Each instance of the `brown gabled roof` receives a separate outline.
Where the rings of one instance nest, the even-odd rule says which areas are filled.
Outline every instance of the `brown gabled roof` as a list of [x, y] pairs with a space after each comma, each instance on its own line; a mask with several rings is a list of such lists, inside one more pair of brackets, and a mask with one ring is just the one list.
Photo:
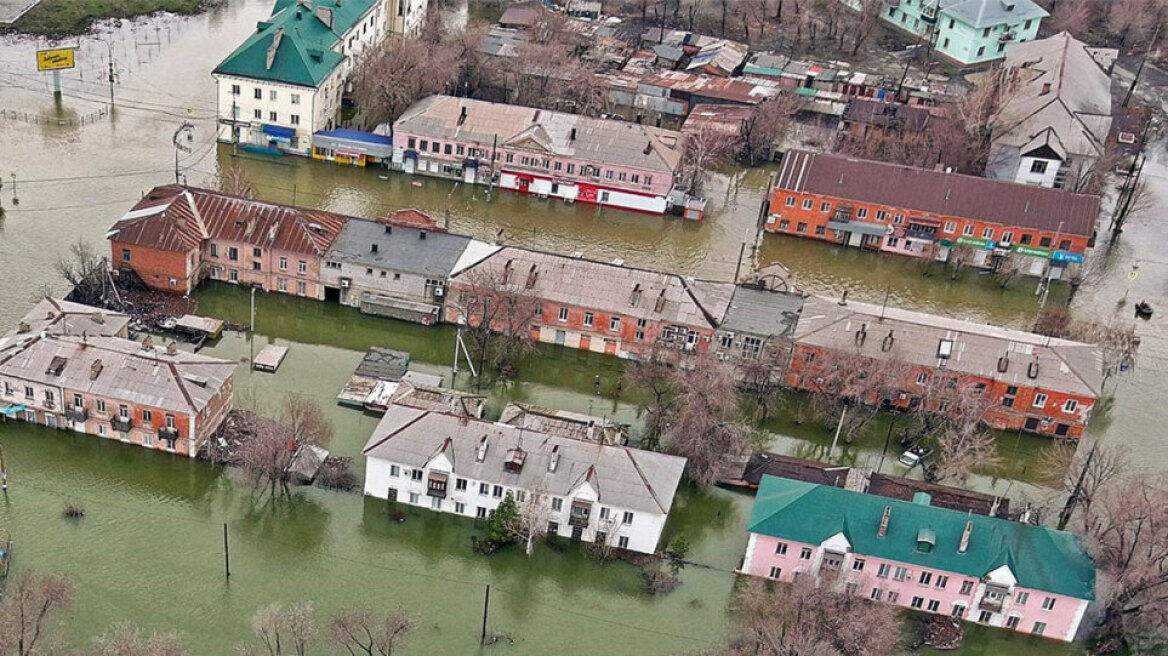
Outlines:
[[921, 492], [929, 494], [931, 498], [930, 505], [943, 508], [989, 516], [1005, 517], [1009, 516], [1009, 498], [984, 494], [965, 489], [917, 480], [875, 473], [870, 478], [868, 492], [869, 494], [908, 501], [912, 501], [916, 493]]
[[785, 456], [767, 452], [760, 452], [752, 455], [743, 471], [742, 480], [753, 486], [758, 486], [764, 475], [772, 475], [822, 485], [845, 488], [850, 467]]
[[1062, 221], [1062, 234], [1088, 236], [1093, 234], [1100, 204], [1100, 197], [977, 177], [834, 155], [792, 150], [785, 156], [775, 188], [908, 209], [923, 213], [979, 220], [1008, 226], [1055, 232]]
[[259, 247], [319, 256], [329, 248], [350, 217], [330, 212], [295, 207], [234, 196], [211, 190], [168, 185], [154, 188], [125, 216], [115, 224], [107, 236], [117, 242], [149, 246], [163, 250], [186, 251], [196, 248], [206, 239], [238, 241]]

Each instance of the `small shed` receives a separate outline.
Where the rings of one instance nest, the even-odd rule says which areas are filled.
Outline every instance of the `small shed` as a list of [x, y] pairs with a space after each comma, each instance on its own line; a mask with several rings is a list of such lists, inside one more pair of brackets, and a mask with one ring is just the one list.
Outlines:
[[255, 357], [252, 364], [254, 370], [275, 373], [288, 353], [288, 347], [269, 344], [262, 349]]
[[175, 328], [177, 331], [186, 333], [197, 336], [205, 336], [209, 339], [218, 339], [221, 335], [225, 324], [223, 320], [206, 317], [202, 317], [188, 314], [181, 317], [177, 320]]

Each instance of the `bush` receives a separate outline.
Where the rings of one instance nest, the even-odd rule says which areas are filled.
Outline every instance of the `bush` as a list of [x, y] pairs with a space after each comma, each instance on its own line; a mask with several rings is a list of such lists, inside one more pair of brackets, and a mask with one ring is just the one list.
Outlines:
[[645, 592], [652, 595], [666, 594], [674, 590], [680, 585], [680, 581], [675, 575], [668, 571], [658, 562], [652, 562], [643, 566], [640, 573], [642, 585]]
[[317, 475], [316, 484], [324, 488], [348, 491], [355, 489], [358, 485], [358, 479], [352, 468], [352, 458], [344, 458], [328, 457], [322, 465]]

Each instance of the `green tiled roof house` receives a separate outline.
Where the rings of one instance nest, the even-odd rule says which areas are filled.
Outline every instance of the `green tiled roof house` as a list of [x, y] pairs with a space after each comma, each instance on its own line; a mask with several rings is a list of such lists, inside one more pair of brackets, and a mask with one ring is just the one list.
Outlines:
[[220, 141], [245, 144], [299, 154], [309, 154], [312, 133], [335, 128], [345, 84], [357, 56], [364, 48], [381, 43], [386, 30], [387, 0], [276, 0], [271, 17], [258, 23], [254, 32], [212, 71], [216, 83]]
[[[887, 23], [933, 44], [934, 52], [962, 66], [975, 65], [1003, 58], [1008, 44], [1035, 39], [1042, 19], [1049, 13], [1031, 0], [884, 0], [883, 17]], [[862, 0], [839, 0], [858, 10]]]
[[984, 624], [1065, 641], [1074, 640], [1088, 605], [1094, 598], [1095, 567], [1076, 535], [1035, 525], [936, 507], [927, 493], [918, 493], [911, 502], [767, 475], [762, 478], [748, 527], [750, 535], [741, 573], [787, 582], [806, 577], [842, 592], [925, 612], [949, 615]]

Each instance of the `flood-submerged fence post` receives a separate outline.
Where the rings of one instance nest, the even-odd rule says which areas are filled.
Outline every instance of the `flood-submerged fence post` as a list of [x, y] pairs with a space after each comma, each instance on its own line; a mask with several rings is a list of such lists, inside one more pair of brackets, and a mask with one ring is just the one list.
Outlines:
[[486, 587], [485, 593], [483, 615], [480, 641], [480, 645], [486, 644], [485, 643], [487, 632], [487, 627], [489, 607], [490, 589], [489, 583]]
[[223, 537], [225, 561], [225, 576], [228, 580], [231, 574], [230, 569], [229, 543], [228, 536], [228, 527], [227, 523], [223, 523]]

